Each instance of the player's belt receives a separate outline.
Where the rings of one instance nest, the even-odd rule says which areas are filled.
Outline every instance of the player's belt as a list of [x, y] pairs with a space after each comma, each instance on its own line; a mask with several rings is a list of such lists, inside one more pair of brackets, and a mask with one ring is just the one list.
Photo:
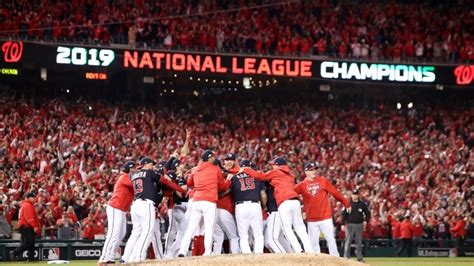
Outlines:
[[236, 205], [244, 203], [260, 203], [260, 201], [249, 200], [247, 201], [236, 201], [235, 203]]

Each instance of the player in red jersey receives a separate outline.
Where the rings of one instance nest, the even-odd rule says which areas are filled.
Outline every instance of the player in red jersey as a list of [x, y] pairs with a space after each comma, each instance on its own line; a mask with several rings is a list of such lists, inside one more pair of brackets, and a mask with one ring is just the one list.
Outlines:
[[243, 168], [238, 172], [243, 172], [258, 180], [269, 181], [274, 188], [274, 193], [278, 208], [278, 212], [280, 216], [284, 234], [292, 246], [294, 252], [301, 253], [302, 249], [293, 230], [297, 233], [304, 247], [305, 253], [314, 253], [313, 248], [309, 239], [303, 220], [301, 212], [300, 204], [298, 200], [298, 193], [295, 192], [295, 178], [291, 173], [291, 171], [287, 164], [285, 159], [279, 157], [274, 160], [272, 165], [273, 169], [265, 173], [255, 171], [247, 167]]
[[313, 247], [316, 253], [320, 253], [319, 238], [321, 232], [322, 232], [327, 242], [330, 255], [339, 256], [336, 243], [335, 236], [334, 226], [332, 218], [333, 214], [330, 201], [330, 194], [343, 204], [346, 208], [350, 208], [349, 202], [325, 177], [318, 175], [318, 165], [314, 163], [308, 163], [303, 167], [307, 178], [295, 186], [295, 191], [303, 196], [304, 208], [308, 229], [309, 236], [312, 241]]
[[115, 251], [119, 246], [126, 232], [126, 214], [129, 210], [134, 196], [132, 184], [129, 174], [131, 169], [135, 168], [135, 163], [131, 161], [127, 161], [124, 165], [122, 170], [115, 184], [111, 199], [107, 203], [106, 209], [108, 224], [108, 229], [106, 239], [103, 248], [101, 257], [99, 259], [99, 264], [103, 265], [108, 264], [114, 264]]

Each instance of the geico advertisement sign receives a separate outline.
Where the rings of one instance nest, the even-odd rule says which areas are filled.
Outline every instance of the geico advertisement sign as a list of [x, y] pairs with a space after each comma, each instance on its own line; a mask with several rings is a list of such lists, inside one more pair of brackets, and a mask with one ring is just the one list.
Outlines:
[[397, 82], [416, 82], [431, 83], [436, 80], [435, 67], [433, 66], [420, 66], [396, 64], [377, 64], [357, 63], [353, 63], [329, 61], [322, 61], [320, 68], [320, 74], [322, 78], [331, 79], [344, 79], [369, 80], [380, 81], [385, 80]]
[[101, 250], [97, 249], [79, 249], [74, 251], [76, 252], [74, 253], [76, 257], [100, 257], [101, 255]]

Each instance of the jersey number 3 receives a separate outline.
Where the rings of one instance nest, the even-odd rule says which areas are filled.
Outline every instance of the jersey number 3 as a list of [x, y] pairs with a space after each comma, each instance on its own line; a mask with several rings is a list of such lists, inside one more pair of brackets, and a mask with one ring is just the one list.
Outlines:
[[255, 189], [255, 183], [253, 178], [243, 178], [239, 179], [241, 186], [241, 191], [243, 191]]
[[133, 181], [134, 185], [134, 192], [137, 193], [142, 193], [143, 191], [143, 180], [141, 179], [137, 179]]

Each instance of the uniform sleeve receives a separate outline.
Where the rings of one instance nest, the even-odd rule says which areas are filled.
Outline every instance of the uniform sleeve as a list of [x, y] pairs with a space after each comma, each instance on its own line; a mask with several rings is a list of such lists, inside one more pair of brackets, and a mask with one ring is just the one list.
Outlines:
[[187, 182], [187, 186], [192, 187], [194, 187], [194, 183], [193, 176], [195, 175], [191, 174], [188, 178], [186, 184]]
[[225, 179], [220, 170], [217, 170], [218, 185], [218, 189], [220, 190], [224, 190], [225, 191], [229, 189], [231, 182]]
[[464, 225], [460, 222], [458, 220], [453, 227], [451, 229], [452, 232], [457, 232], [461, 230]]
[[326, 186], [326, 190], [339, 201], [347, 208], [350, 207], [349, 201], [330, 183], [326, 178], [325, 180]]
[[176, 192], [186, 193], [186, 190], [185, 190], [178, 185], [172, 181], [168, 179], [163, 176], [160, 178], [160, 182], [164, 185], [172, 189], [173, 190], [178, 191]]
[[133, 189], [133, 184], [131, 180], [131, 177], [127, 174], [126, 174], [122, 176], [120, 180], [121, 182], [125, 187]]
[[294, 189], [295, 192], [299, 194], [303, 194], [302, 183], [301, 181], [300, 183], [296, 184], [295, 188]]
[[261, 172], [257, 171], [254, 170], [250, 168], [246, 168], [245, 170], [244, 168], [244, 173], [245, 173], [254, 178], [263, 181], [269, 181], [271, 178], [271, 171], [266, 173]]
[[347, 208], [344, 208], [341, 214], [342, 222], [345, 223], [347, 221], [348, 217], [348, 215]]

